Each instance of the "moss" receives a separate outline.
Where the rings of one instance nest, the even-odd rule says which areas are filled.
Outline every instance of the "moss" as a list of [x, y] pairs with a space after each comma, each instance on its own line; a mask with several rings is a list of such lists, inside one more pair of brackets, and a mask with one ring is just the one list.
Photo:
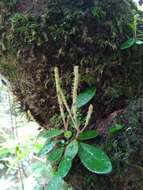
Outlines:
[[[44, 126], [49, 125], [49, 120], [57, 110], [56, 105], [56, 98], [53, 77], [53, 68], [56, 64], [60, 69], [63, 76], [63, 81], [67, 91], [70, 91], [69, 87], [72, 75], [71, 71], [74, 65], [80, 65], [81, 81], [81, 85], [79, 91], [88, 86], [97, 86], [97, 95], [95, 103], [98, 110], [97, 117], [105, 116], [116, 109], [118, 105], [117, 102], [122, 100], [140, 94], [136, 93], [139, 88], [138, 82], [140, 79], [136, 76], [142, 75], [141, 67], [142, 49], [134, 48], [134, 53], [129, 50], [124, 53], [119, 50], [120, 43], [133, 34], [128, 23], [132, 22], [134, 14], [132, 10], [136, 8], [131, 0], [123, 1], [119, 0], [115, 3], [111, 0], [107, 4], [105, 0], [95, 1], [91, 0], [86, 2], [74, 0], [74, 1], [65, 0], [65, 1], [58, 0], [53, 3], [52, 1], [42, 1], [32, 2], [28, 0], [24, 1], [21, 0], [16, 3], [2, 3], [0, 7], [2, 20], [1, 37], [1, 55], [10, 57], [10, 53], [16, 60], [16, 64], [13, 68], [11, 61], [6, 65], [1, 62], [1, 72], [5, 74], [13, 84], [13, 88], [15, 93], [23, 105], [29, 109], [39, 123]], [[16, 76], [16, 80], [9, 76], [9, 71], [15, 70]], [[107, 108], [109, 104], [112, 109]], [[103, 110], [107, 110], [103, 115]], [[137, 63], [139, 67], [136, 67]]]
[[[62, 81], [66, 90], [67, 94], [71, 91], [70, 87], [71, 85], [73, 65], [80, 65], [81, 84], [79, 88], [79, 92], [83, 89], [89, 86], [96, 86], [97, 90], [96, 98], [92, 102], [95, 108], [90, 128], [104, 124], [106, 131], [108, 128], [106, 119], [114, 113], [124, 109], [127, 104], [126, 100], [136, 98], [142, 96], [142, 80], [143, 72], [142, 68], [143, 48], [135, 46], [125, 51], [120, 51], [120, 44], [132, 36], [133, 31], [129, 26], [133, 21], [134, 13], [138, 12], [132, 0], [107, 0], [96, 0], [81, 1], [79, 0], [40, 0], [36, 1], [24, 0], [20, 0], [16, 2], [9, 0], [0, 2], [0, 72], [9, 79], [12, 85], [13, 91], [20, 101], [24, 110], [30, 110], [33, 116], [42, 127], [48, 127], [59, 126], [59, 120], [57, 104], [57, 99], [55, 91], [55, 86], [53, 74], [53, 66], [59, 66], [62, 77]], [[134, 114], [140, 111], [130, 109], [131, 113], [127, 115], [124, 113], [117, 118], [114, 122], [123, 122], [126, 126], [123, 132], [111, 138], [100, 138], [93, 142], [103, 146], [111, 157], [114, 165], [113, 174], [106, 176], [99, 176], [92, 174], [86, 170], [80, 165], [78, 160], [74, 161], [73, 170], [68, 178], [77, 190], [106, 190], [110, 189], [117, 190], [130, 189], [142, 189], [142, 159], [143, 154], [141, 150], [142, 144], [142, 136], [141, 119], [136, 118]]]

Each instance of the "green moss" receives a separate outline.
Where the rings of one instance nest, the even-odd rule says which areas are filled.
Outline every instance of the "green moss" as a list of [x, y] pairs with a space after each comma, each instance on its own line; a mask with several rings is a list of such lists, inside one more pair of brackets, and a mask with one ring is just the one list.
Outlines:
[[[26, 103], [39, 122], [45, 125], [47, 125], [51, 116], [58, 110], [54, 105], [56, 101], [53, 77], [53, 66], [59, 66], [62, 73], [62, 79], [67, 91], [70, 91], [69, 84], [72, 77], [71, 71], [74, 65], [80, 65], [81, 81], [80, 90], [89, 86], [97, 86], [97, 96], [95, 104], [98, 111], [98, 115], [101, 117], [116, 109], [116, 103], [122, 99], [130, 98], [134, 96], [139, 96], [139, 75], [142, 76], [141, 63], [143, 49], [135, 46], [132, 53], [130, 49], [125, 52], [119, 49], [121, 43], [129, 37], [131, 37], [133, 32], [129, 25], [133, 22], [134, 14], [138, 11], [131, 0], [117, 1], [109, 0], [107, 4], [106, 0], [95, 1], [91, 0], [86, 2], [77, 0], [72, 1], [66, 0], [46, 1], [40, 1], [34, 2], [26, 0], [26, 1], [21, 0], [15, 4], [2, 3], [0, 7], [1, 13], [1, 20], [2, 24], [0, 36], [0, 54], [4, 56], [11, 54], [16, 58], [17, 63], [14, 69], [18, 74], [16, 75], [19, 83], [14, 83], [15, 92], [22, 102]], [[8, 77], [8, 70], [12, 70], [10, 62], [6, 67], [1, 64], [1, 71]], [[111, 105], [108, 111], [102, 114], [109, 103]], [[30, 11], [29, 12], [29, 7], [33, 7]], [[12, 82], [13, 80], [10, 76]]]

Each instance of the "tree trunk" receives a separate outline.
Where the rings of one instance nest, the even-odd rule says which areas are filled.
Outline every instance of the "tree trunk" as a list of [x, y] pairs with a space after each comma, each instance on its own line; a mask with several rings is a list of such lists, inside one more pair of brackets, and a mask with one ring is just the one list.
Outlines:
[[[53, 72], [53, 67], [58, 66], [62, 76], [62, 81], [66, 90], [66, 96], [70, 102], [71, 87], [73, 65], [80, 65], [80, 80], [79, 92], [90, 86], [96, 87], [97, 91], [96, 97], [92, 101], [95, 111], [92, 116], [90, 128], [94, 129], [98, 128], [102, 137], [89, 143], [101, 146], [107, 152], [113, 163], [113, 173], [109, 175], [97, 175], [87, 171], [81, 164], [77, 158], [74, 162], [72, 170], [66, 179], [76, 190], [141, 190], [143, 186], [143, 153], [142, 149], [143, 145], [143, 108], [142, 100], [133, 103], [129, 107], [125, 108], [127, 99], [134, 99], [142, 96], [141, 92], [143, 88], [142, 80], [143, 72], [142, 65], [143, 55], [143, 51], [142, 47], [138, 48], [136, 46], [123, 51], [120, 50], [120, 45], [132, 35], [132, 31], [129, 27], [132, 23], [134, 16], [133, 12], [136, 8], [131, 0], [100, 0], [96, 1], [92, 0], [85, 1], [71, 0], [21, 0], [15, 4], [0, 2], [0, 21], [2, 26], [0, 36], [2, 42], [0, 42], [0, 72], [11, 82], [13, 91], [19, 100], [24, 111], [30, 111], [36, 121], [44, 128], [55, 127], [61, 127], [61, 119], [59, 115]], [[124, 128], [116, 135], [109, 137], [107, 132], [109, 127], [117, 123], [124, 124]], [[86, 105], [82, 113], [87, 111]]]

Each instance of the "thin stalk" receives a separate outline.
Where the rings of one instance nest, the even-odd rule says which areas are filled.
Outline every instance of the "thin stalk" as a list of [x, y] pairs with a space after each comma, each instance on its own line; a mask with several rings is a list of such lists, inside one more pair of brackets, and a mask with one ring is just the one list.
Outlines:
[[[9, 105], [10, 109], [11, 123], [12, 129], [14, 136], [14, 142], [15, 144], [17, 140], [19, 143], [18, 138], [18, 134], [16, 128], [16, 120], [14, 123], [12, 115], [12, 109], [11, 105], [12, 105], [11, 101], [10, 90], [11, 92], [10, 87], [8, 87], [8, 93]], [[19, 163], [18, 164], [18, 171], [21, 184], [21, 186], [22, 190], [24, 190], [24, 185], [22, 175], [21, 167]], [[17, 151], [15, 151], [16, 159], [17, 157]]]
[[76, 138], [78, 138], [80, 134], [81, 133], [85, 130], [88, 125], [91, 118], [91, 116], [93, 112], [93, 106], [92, 103], [89, 107], [87, 114], [86, 120], [83, 128], [79, 131], [77, 131]]

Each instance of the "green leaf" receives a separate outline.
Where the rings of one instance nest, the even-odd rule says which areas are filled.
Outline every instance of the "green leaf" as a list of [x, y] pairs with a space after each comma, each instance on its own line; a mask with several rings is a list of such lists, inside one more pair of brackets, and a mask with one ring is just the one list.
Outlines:
[[121, 43], [120, 49], [122, 50], [127, 49], [131, 47], [135, 44], [136, 40], [133, 38], [129, 38], [127, 41], [122, 44]]
[[39, 156], [43, 156], [47, 154], [52, 150], [55, 145], [55, 143], [48, 140], [47, 142], [46, 140], [46, 142], [39, 152], [38, 155]]
[[70, 142], [67, 146], [65, 151], [65, 155], [63, 156], [73, 159], [75, 157], [78, 152], [78, 144], [76, 140], [74, 140]]
[[143, 40], [136, 40], [135, 44], [136, 43], [138, 45], [143, 45]]
[[92, 139], [98, 136], [99, 134], [97, 130], [88, 130], [83, 132], [82, 132], [79, 137], [79, 140], [85, 140]]
[[58, 168], [57, 175], [61, 177], [65, 177], [69, 172], [71, 168], [72, 164], [72, 159], [68, 157], [64, 157], [62, 161], [61, 160], [60, 164]]
[[106, 174], [111, 172], [112, 170], [112, 165], [110, 160], [106, 154], [101, 150], [103, 149], [97, 148], [88, 144], [83, 143], [79, 143], [79, 155], [80, 159], [83, 164], [89, 171], [99, 174]]
[[56, 148], [51, 151], [48, 155], [48, 160], [52, 162], [56, 162], [56, 161], [60, 160], [61, 157], [64, 151], [64, 150], [63, 146], [62, 148]]
[[122, 130], [124, 126], [119, 124], [116, 124], [116, 125], [110, 128], [109, 129], [109, 134], [111, 135], [116, 133], [120, 131], [121, 131], [121, 128]]
[[68, 140], [72, 135], [72, 132], [70, 131], [65, 131], [64, 134], [64, 138], [65, 136]]
[[51, 138], [56, 137], [64, 133], [64, 131], [63, 130], [55, 129], [48, 129], [50, 130], [45, 130], [40, 133], [39, 136], [41, 136], [45, 138]]
[[78, 95], [77, 100], [77, 107], [80, 108], [85, 105], [94, 97], [96, 92], [96, 88], [95, 87], [91, 87], [87, 89], [83, 92]]
[[54, 176], [50, 181], [48, 184], [46, 188], [43, 189], [47, 190], [60, 190], [64, 184], [64, 182], [60, 176]]

